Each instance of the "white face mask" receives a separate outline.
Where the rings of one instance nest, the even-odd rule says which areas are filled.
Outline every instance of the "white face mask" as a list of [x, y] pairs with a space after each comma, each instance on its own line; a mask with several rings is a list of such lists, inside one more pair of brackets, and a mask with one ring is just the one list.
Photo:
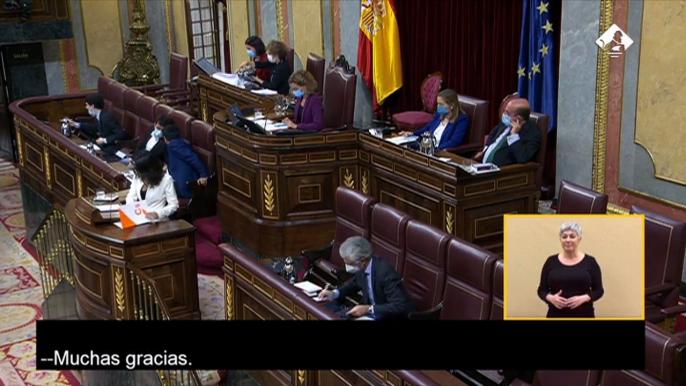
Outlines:
[[352, 274], [357, 273], [360, 269], [359, 267], [346, 264], [345, 267], [347, 272]]
[[88, 112], [90, 116], [95, 117], [97, 116], [97, 111], [93, 109], [90, 109]]
[[269, 54], [268, 55], [268, 61], [272, 63], [276, 63], [276, 58], [273, 56]]

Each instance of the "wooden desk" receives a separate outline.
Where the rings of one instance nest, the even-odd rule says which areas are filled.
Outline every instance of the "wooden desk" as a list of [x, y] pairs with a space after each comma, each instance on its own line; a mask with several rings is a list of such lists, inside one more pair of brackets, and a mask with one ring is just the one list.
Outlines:
[[68, 201], [65, 210], [65, 215], [70, 226], [69, 238], [74, 252], [74, 270], [77, 306], [77, 313], [81, 319], [100, 319], [133, 320], [136, 314], [133, 283], [130, 268], [133, 265], [155, 281], [161, 298], [165, 300], [166, 305], [173, 319], [200, 319], [194, 234], [195, 227], [182, 220], [155, 223], [124, 230], [110, 224], [89, 225], [80, 219], [76, 213], [75, 202], [86, 198], [79, 198]]
[[[341, 320], [341, 318], [326, 308], [325, 304], [316, 302], [251, 257], [241, 253], [231, 253], [221, 246], [224, 256], [224, 265], [223, 270], [225, 274], [227, 320]], [[265, 370], [261, 371], [248, 371], [257, 382], [263, 385], [321, 386], [370, 385], [439, 386], [466, 386], [463, 382], [451, 375], [448, 371], [386, 370]]]
[[502, 215], [509, 213], [537, 213], [538, 192], [534, 181], [535, 163], [505, 167], [498, 172], [474, 176], [467, 173], [453, 163], [441, 161], [438, 157], [449, 157], [459, 164], [463, 159], [453, 154], [441, 154], [431, 157], [356, 130], [284, 137], [276, 136], [254, 135], [225, 122], [226, 113], [222, 111], [214, 115], [220, 191], [218, 201], [223, 231], [259, 254], [274, 257], [298, 255], [302, 249], [316, 248], [326, 245], [333, 239], [335, 219], [335, 189], [340, 186], [358, 190], [407, 213], [414, 218], [497, 253], [502, 253], [503, 233]]
[[59, 120], [65, 117], [82, 115], [85, 95], [77, 94], [55, 100], [50, 97], [39, 97], [23, 99], [14, 107], [14, 119], [17, 135], [21, 180], [30, 186], [49, 202], [62, 210], [70, 199], [95, 194], [96, 189], [103, 189], [108, 192], [115, 192], [128, 188], [129, 183], [122, 173], [128, 169], [119, 162], [108, 163], [90, 154], [78, 146], [86, 142], [75, 137], [67, 138], [61, 134]]
[[224, 110], [237, 103], [241, 109], [248, 107], [255, 108], [262, 108], [267, 115], [273, 107], [276, 101], [274, 97], [259, 95], [243, 89], [228, 84], [201, 73], [197, 84], [200, 103], [200, 117], [204, 122], [213, 123], [213, 117], [216, 112]]

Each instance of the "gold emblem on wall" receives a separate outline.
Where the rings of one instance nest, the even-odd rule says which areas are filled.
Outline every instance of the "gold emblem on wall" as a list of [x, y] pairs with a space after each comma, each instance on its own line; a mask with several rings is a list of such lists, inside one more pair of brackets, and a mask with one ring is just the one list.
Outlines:
[[344, 184], [345, 186], [350, 189], [355, 189], [355, 183], [353, 175], [350, 172], [348, 168], [345, 169]]
[[121, 314], [121, 319], [124, 319], [125, 303], [124, 283], [123, 276], [123, 272], [122, 274], [123, 269], [116, 267], [115, 270], [115, 297], [117, 308]]
[[78, 197], [83, 197], [83, 186], [82, 173], [81, 169], [77, 169], [76, 171], [77, 189]]
[[274, 183], [272, 179], [270, 174], [267, 175], [264, 181], [264, 203], [265, 211], [268, 211], [272, 215], [274, 214], [275, 204], [275, 192]]
[[44, 149], [45, 172], [46, 174], [46, 183], [49, 189], [53, 188], [52, 187], [51, 173], [50, 156], [50, 152], [48, 147], [46, 146]]
[[233, 279], [227, 277], [226, 280], [226, 316], [227, 320], [234, 320], [234, 313], [233, 290]]
[[367, 170], [363, 169], [362, 172], [362, 183], [361, 181], [362, 188], [362, 192], [365, 194], [369, 194], [369, 173]]
[[131, 39], [126, 43], [124, 56], [113, 69], [112, 77], [129, 86], [136, 86], [152, 84], [156, 84], [160, 82], [160, 70], [159, 65], [155, 56], [152, 52], [152, 45], [149, 40], [148, 35], [150, 27], [147, 23], [144, 9], [142, 4], [142, 0], [135, 0], [133, 12], [133, 22], [130, 27]]
[[297, 370], [298, 376], [298, 381], [300, 386], [305, 386], [306, 384], [306, 371], [304, 370]]

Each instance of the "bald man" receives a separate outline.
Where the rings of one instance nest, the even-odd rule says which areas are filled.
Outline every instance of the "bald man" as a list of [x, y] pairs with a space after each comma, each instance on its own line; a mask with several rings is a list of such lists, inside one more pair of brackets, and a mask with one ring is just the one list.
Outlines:
[[485, 148], [474, 157], [475, 160], [486, 163], [492, 163], [500, 167], [515, 164], [522, 164], [532, 161], [537, 154], [542, 141], [542, 134], [534, 122], [529, 120], [531, 109], [529, 102], [522, 97], [510, 100], [505, 107], [500, 123], [490, 133]]

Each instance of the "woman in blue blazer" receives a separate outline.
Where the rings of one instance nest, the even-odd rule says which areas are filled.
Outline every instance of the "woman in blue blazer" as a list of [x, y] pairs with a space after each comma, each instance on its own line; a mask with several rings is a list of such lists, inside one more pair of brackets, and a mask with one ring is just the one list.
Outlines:
[[414, 135], [421, 136], [424, 132], [429, 131], [433, 134], [439, 149], [443, 149], [456, 147], [462, 144], [465, 138], [470, 122], [469, 118], [460, 106], [457, 92], [451, 89], [446, 89], [439, 92], [437, 99], [437, 111], [432, 121], [424, 127], [413, 132], [405, 131], [401, 132], [400, 135], [407, 136]]

